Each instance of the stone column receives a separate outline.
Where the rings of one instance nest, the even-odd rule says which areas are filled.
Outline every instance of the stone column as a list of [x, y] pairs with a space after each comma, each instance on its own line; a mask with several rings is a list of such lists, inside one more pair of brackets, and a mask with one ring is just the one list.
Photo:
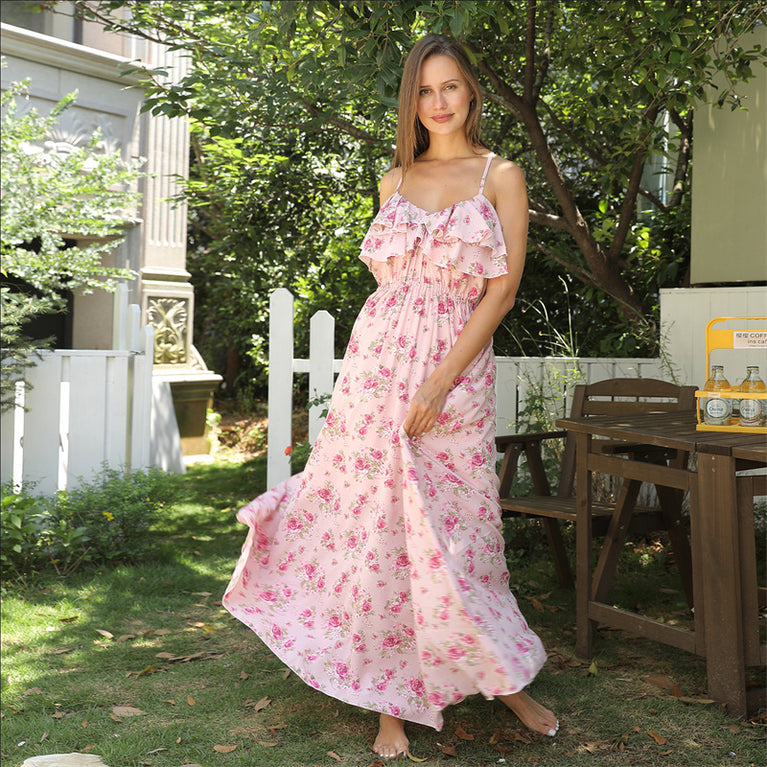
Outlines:
[[[145, 114], [144, 137], [144, 155], [147, 159], [142, 215], [144, 232], [141, 262], [141, 301], [143, 320], [155, 330], [154, 367], [155, 378], [170, 383], [183, 451], [186, 455], [207, 453], [206, 426], [207, 409], [212, 406], [212, 395], [222, 377], [208, 370], [193, 346], [194, 295], [186, 263], [187, 205], [173, 200], [181, 190], [176, 178], [189, 176], [189, 132], [185, 119]], [[152, 44], [148, 57], [153, 66], [167, 66], [175, 81], [184, 75], [188, 62], [177, 53]]]

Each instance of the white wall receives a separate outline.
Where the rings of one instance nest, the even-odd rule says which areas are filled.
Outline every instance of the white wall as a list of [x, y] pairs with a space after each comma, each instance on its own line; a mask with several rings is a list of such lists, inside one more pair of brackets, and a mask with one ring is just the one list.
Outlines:
[[[664, 352], [676, 372], [679, 384], [692, 384], [702, 387], [707, 377], [705, 328], [710, 320], [719, 317], [767, 317], [767, 286], [746, 287], [686, 288], [661, 290], [661, 342]], [[745, 375], [746, 364], [759, 365], [762, 376], [767, 381], [767, 350], [751, 351], [730, 350], [718, 352], [712, 356], [712, 364], [724, 364], [727, 377], [731, 384], [739, 382]], [[741, 321], [729, 323], [721, 328], [767, 329], [767, 319], [748, 323]]]

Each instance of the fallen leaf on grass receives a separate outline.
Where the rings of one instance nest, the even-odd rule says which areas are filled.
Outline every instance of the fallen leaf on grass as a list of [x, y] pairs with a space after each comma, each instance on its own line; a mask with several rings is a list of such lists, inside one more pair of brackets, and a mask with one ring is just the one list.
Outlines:
[[707, 705], [715, 703], [714, 699], [702, 698], [695, 698], [684, 696], [680, 696], [678, 700], [685, 703], [689, 703]]
[[149, 665], [141, 671], [136, 674], [136, 678], [146, 675], [162, 670], [161, 667], [154, 665]]
[[515, 742], [521, 742], [529, 745], [533, 743], [533, 740], [529, 737], [519, 732], [514, 732], [512, 739]]
[[327, 751], [327, 755], [339, 762], [341, 762], [342, 758], [336, 753], [332, 751]]
[[73, 648], [61, 648], [59, 649], [51, 650], [49, 654], [54, 655], [58, 655], [65, 654], [69, 653], [73, 651]]
[[248, 679], [250, 677], [249, 676], [245, 671], [241, 671], [239, 677], [243, 681]]
[[68, 623], [76, 621], [79, 617], [79, 615], [75, 615], [69, 617], [63, 618], [59, 618], [58, 621], [64, 623]]
[[147, 755], [150, 755], [162, 752], [168, 750], [168, 749], [164, 747], [160, 747], [155, 749], [148, 752], [147, 751]]
[[530, 600], [533, 609], [539, 612], [543, 612], [544, 608], [541, 602], [535, 597], [531, 597]]
[[290, 669], [286, 669], [281, 673], [282, 678], [286, 680], [290, 676], [291, 672], [291, 670]]
[[48, 732], [44, 732], [40, 739], [40, 743], [44, 742], [49, 736], [49, 734]]
[[669, 691], [669, 693], [673, 696], [677, 698], [681, 698], [682, 696], [682, 690], [679, 684], [677, 682]]
[[172, 662], [176, 662], [185, 663], [197, 660], [216, 659], [223, 657], [223, 653], [216, 653], [212, 651], [201, 651], [188, 655], [182, 655], [178, 656], [167, 652], [161, 652], [156, 654], [154, 657]]
[[110, 713], [109, 716], [112, 720], [120, 724], [123, 720], [119, 717], [112, 713]]
[[656, 742], [656, 744], [661, 746], [667, 744], [667, 739], [654, 731], [650, 730], [647, 734]]
[[496, 745], [500, 740], [501, 736], [501, 732], [498, 728], [490, 738], [488, 742], [490, 746]]
[[43, 692], [41, 688], [37, 687], [33, 687], [28, 689], [23, 692], [23, 696], [25, 697], [29, 695], [36, 694], [43, 694]]
[[112, 712], [115, 716], [122, 717], [129, 717], [134, 716], [141, 715], [145, 714], [145, 712], [135, 707], [129, 706], [112, 706]]
[[196, 704], [194, 699], [190, 696], [187, 698], [187, 702], [189, 706], [195, 706]]
[[445, 754], [451, 756], [457, 756], [457, 752], [454, 746], [450, 745], [440, 746], [441, 751]]
[[457, 725], [455, 731], [456, 736], [463, 740], [470, 741], [474, 740], [474, 735], [468, 733], [459, 725]]
[[416, 757], [408, 750], [407, 749], [406, 754], [407, 758], [414, 762], [422, 762], [426, 761], [427, 757], [421, 758]]
[[96, 632], [102, 636], [108, 639], [113, 639], [114, 635], [110, 632], [106, 630], [100, 629], [96, 629]]
[[741, 732], [741, 728], [736, 724], [735, 725], [734, 723], [729, 725], [729, 731], [734, 734], [737, 734]]
[[87, 718], [81, 722], [81, 726], [84, 727], [86, 727], [88, 723], [88, 719]]
[[218, 745], [214, 745], [213, 750], [219, 753], [229, 753], [237, 749], [238, 745], [220, 745], [216, 744]]
[[659, 688], [664, 689], [672, 689], [675, 683], [670, 679], [666, 677], [662, 676], [648, 676], [642, 678], [642, 681]]
[[260, 741], [257, 741], [259, 745], [266, 747], [274, 747], [278, 745], [278, 741], [264, 741], [258, 740]]
[[598, 673], [598, 669], [596, 661], [592, 661], [589, 667], [588, 674], [590, 676], [596, 676]]
[[271, 701], [268, 697], [264, 697], [257, 701], [249, 698], [244, 700], [241, 704], [241, 706], [246, 708], [251, 707], [254, 709], [254, 713], [260, 711], [266, 708], [271, 702]]
[[273, 737], [277, 737], [277, 733], [275, 732], [279, 729], [287, 728], [288, 724], [280, 723], [275, 725], [267, 726], [265, 727], [269, 730]]

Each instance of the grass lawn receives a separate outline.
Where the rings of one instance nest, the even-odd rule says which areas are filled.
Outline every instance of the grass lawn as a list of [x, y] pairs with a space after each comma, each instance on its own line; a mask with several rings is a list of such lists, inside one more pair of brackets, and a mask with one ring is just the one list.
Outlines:
[[[154, 531], [160, 550], [149, 563], [6, 584], [2, 593], [2, 763], [14, 767], [33, 755], [77, 751], [99, 754], [109, 767], [254, 766], [324, 766], [373, 767], [382, 763], [370, 749], [378, 718], [374, 714], [342, 704], [310, 688], [283, 666], [246, 627], [222, 610], [220, 600], [244, 538], [244, 528], [235, 521], [235, 510], [265, 487], [265, 460], [192, 467], [186, 476], [173, 478], [177, 498]], [[555, 767], [638, 765], [645, 767], [766, 765], [765, 718], [736, 722], [706, 698], [704, 660], [678, 650], [611, 631], [598, 634], [594, 665], [583, 664], [574, 658], [574, 593], [558, 588], [546, 552], [513, 553], [512, 586], [528, 618], [548, 648], [550, 659], [532, 687], [533, 695], [556, 711], [563, 726], [554, 740], [527, 733], [501, 704], [476, 697], [447, 709], [441, 734], [420, 726], [410, 727], [411, 755], [425, 765], [537, 765]], [[621, 564], [623, 586], [616, 599], [649, 605], [662, 620], [685, 620], [678, 585], [659, 548], [646, 547], [627, 552]]]

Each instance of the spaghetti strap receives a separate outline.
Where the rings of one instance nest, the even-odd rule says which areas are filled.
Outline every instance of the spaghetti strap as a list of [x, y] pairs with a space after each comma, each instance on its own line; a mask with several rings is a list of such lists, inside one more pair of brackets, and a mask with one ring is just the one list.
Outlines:
[[479, 187], [479, 194], [482, 194], [484, 187], [487, 175], [492, 161], [495, 155], [492, 151], [489, 156], [481, 179]]
[[403, 171], [400, 165], [401, 171], [401, 173], [400, 178], [395, 190], [395, 193], [398, 192], [404, 179], [404, 169]]

